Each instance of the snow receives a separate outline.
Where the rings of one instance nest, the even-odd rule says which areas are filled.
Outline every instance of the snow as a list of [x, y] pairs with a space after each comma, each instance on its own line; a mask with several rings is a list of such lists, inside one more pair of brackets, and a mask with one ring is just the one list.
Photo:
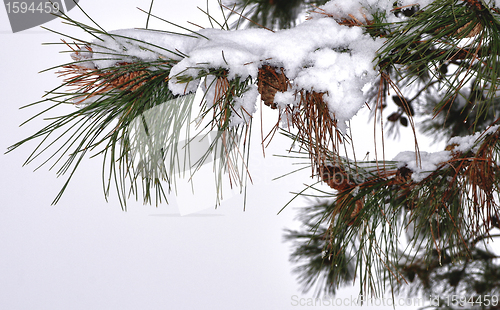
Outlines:
[[492, 126], [484, 132], [478, 132], [472, 135], [459, 137], [454, 137], [449, 140], [448, 145], [455, 145], [452, 151], [442, 151], [429, 153], [427, 152], [419, 152], [419, 156], [418, 161], [415, 152], [409, 151], [402, 152], [396, 155], [396, 156], [393, 160], [397, 162], [397, 168], [406, 167], [413, 171], [412, 178], [414, 182], [420, 182], [440, 167], [447, 164], [445, 163], [452, 158], [454, 152], [460, 152], [464, 153], [470, 150], [476, 153], [481, 143], [481, 139], [488, 135], [492, 134], [500, 128], [500, 124], [495, 126]]
[[311, 18], [320, 18], [326, 14], [338, 20], [352, 20], [352, 16], [359, 21], [362, 22], [373, 19], [372, 14], [378, 11], [386, 12], [387, 17], [395, 16], [390, 12], [396, 7], [406, 7], [418, 5], [423, 8], [433, 2], [435, 0], [397, 0], [399, 1], [391, 0], [356, 0], [351, 1], [333, 0], [321, 6], [318, 9], [311, 13]]
[[101, 36], [99, 39], [92, 42], [92, 61], [96, 68], [105, 68], [114, 66], [118, 63], [123, 62], [134, 62], [138, 60], [146, 61], [165, 60], [180, 60], [185, 53], [193, 49], [193, 46], [199, 43], [200, 38], [193, 35], [182, 35], [159, 31], [139, 29], [123, 29], [109, 32], [109, 35]]
[[286, 107], [291, 107], [299, 105], [298, 104], [297, 99], [295, 93], [292, 91], [287, 91], [285, 92], [278, 92], [276, 93], [274, 98], [274, 102], [278, 108], [282, 110], [288, 108]]
[[[332, 0], [310, 14], [312, 18], [293, 28], [274, 32], [264, 29], [248, 29], [231, 31], [214, 29], [205, 29], [186, 35], [140, 29], [116, 30], [92, 43], [92, 59], [87, 55], [79, 55], [83, 61], [89, 60], [96, 68], [111, 67], [123, 62], [146, 61], [169, 61], [174, 64], [170, 73], [169, 88], [174, 94], [183, 95], [196, 92], [201, 82], [199, 76], [204, 75], [212, 69], [226, 69], [230, 80], [238, 77], [244, 80], [249, 77], [256, 80], [260, 66], [269, 65], [284, 69], [286, 76], [292, 81], [292, 88], [285, 93], [277, 95], [276, 102], [280, 108], [296, 104], [293, 94], [303, 90], [323, 93], [323, 98], [341, 128], [363, 107], [367, 99], [366, 86], [374, 82], [379, 74], [373, 62], [377, 52], [384, 43], [384, 39], [374, 38], [364, 32], [362, 27], [351, 27], [339, 24], [343, 19], [355, 19], [361, 23], [371, 19], [374, 12], [380, 10], [390, 13], [394, 8], [394, 0], [370, 0], [344, 1]], [[256, 109], [247, 102], [257, 98], [255, 88], [251, 88], [250, 92], [234, 102], [236, 111], [242, 107], [251, 115]], [[423, 9], [432, 0], [400, 0], [395, 3], [399, 6], [409, 6], [418, 4]], [[235, 117], [232, 122], [236, 125], [249, 120], [241, 115]], [[207, 100], [214, 96], [208, 89]], [[185, 77], [191, 78], [191, 82], [187, 83]], [[212, 84], [204, 82], [205, 86]], [[391, 13], [386, 16], [395, 16]]]
[[367, 19], [371, 19], [371, 15], [369, 11], [366, 11], [369, 7], [367, 2], [374, 2], [372, 1], [329, 1], [318, 9], [311, 13], [311, 18], [323, 17], [325, 13], [337, 19], [352, 19], [349, 15], [353, 16], [362, 22], [367, 16]]
[[461, 136], [453, 137], [448, 141], [448, 145], [454, 145], [453, 151], [458, 152], [465, 153], [471, 150], [475, 153], [478, 149], [481, 144], [476, 142], [480, 138], [493, 133], [499, 129], [500, 125], [492, 126], [483, 132], [476, 132], [475, 134], [467, 136]]
[[234, 106], [234, 111], [237, 113], [232, 113], [230, 118], [230, 122], [229, 126], [235, 126], [239, 124], [246, 123], [250, 121], [251, 117], [256, 111], [256, 104], [259, 93], [256, 85], [251, 85], [249, 90], [246, 91], [242, 96], [235, 99]]
[[[155, 31], [132, 29], [113, 31], [110, 36], [102, 36], [102, 41], [94, 40], [92, 61], [96, 68], [111, 67], [123, 62], [169, 60], [177, 61], [170, 73], [169, 89], [175, 94], [182, 95], [195, 92], [201, 82], [197, 79], [201, 72], [207, 72], [211, 69], [227, 69], [229, 79], [250, 77], [256, 80], [259, 68], [264, 64], [283, 68], [286, 75], [293, 83], [293, 92], [304, 90], [322, 92], [331, 112], [341, 125], [351, 119], [364, 104], [366, 100], [362, 88], [376, 78], [377, 72], [372, 61], [384, 41], [380, 39], [373, 39], [359, 27], [340, 26], [333, 18], [317, 18], [305, 22], [294, 28], [275, 32], [263, 29], [251, 29], [232, 31], [209, 29], [200, 30], [197, 35], [184, 36]], [[246, 101], [256, 98], [254, 91], [245, 95], [242, 101], [236, 101], [237, 109], [244, 105], [247, 112], [256, 111]], [[192, 82], [186, 84], [180, 77], [192, 77]], [[237, 124], [245, 120], [235, 118], [233, 123]], [[283, 97], [278, 96], [284, 106]]]
[[406, 151], [398, 154], [393, 160], [398, 162], [398, 168], [405, 167], [413, 171], [412, 178], [413, 182], [420, 182], [430, 175], [431, 173], [435, 171], [447, 161], [451, 159], [451, 152], [447, 151], [431, 152], [432, 153], [424, 152], [419, 152], [420, 157], [417, 159], [415, 152], [410, 151]]

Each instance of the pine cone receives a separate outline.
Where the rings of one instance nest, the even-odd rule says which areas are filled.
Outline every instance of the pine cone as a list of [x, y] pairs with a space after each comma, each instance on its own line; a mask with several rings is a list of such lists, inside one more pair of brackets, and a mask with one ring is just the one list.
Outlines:
[[284, 73], [284, 68], [279, 68], [280, 72], [278, 73], [276, 68], [268, 65], [264, 65], [259, 69], [258, 80], [258, 90], [261, 95], [261, 98], [267, 106], [269, 106], [273, 109], [277, 109], [274, 99], [275, 95], [278, 91], [285, 92], [288, 88], [289, 82], [287, 78]]
[[356, 185], [351, 179], [351, 178], [343, 169], [343, 168], [338, 166], [324, 165], [323, 167], [318, 169], [319, 174], [320, 173], [322, 180], [332, 188], [339, 191], [343, 191], [352, 188]]

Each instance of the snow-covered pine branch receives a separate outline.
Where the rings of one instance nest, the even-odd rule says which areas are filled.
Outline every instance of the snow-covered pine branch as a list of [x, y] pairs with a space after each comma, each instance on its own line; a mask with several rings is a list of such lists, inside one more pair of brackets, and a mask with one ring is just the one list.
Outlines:
[[[285, 91], [294, 94], [299, 91], [313, 91], [321, 93], [331, 113], [338, 122], [340, 128], [345, 128], [344, 123], [352, 118], [367, 101], [365, 87], [373, 83], [378, 74], [374, 62], [376, 51], [383, 45], [384, 39], [370, 37], [361, 27], [350, 27], [341, 25], [334, 19], [324, 14], [314, 14], [315, 17], [292, 29], [273, 32], [263, 29], [248, 29], [231, 31], [211, 29], [205, 29], [189, 36], [139, 29], [132, 29], [113, 31], [97, 40], [90, 46], [92, 50], [87, 66], [99, 69], [109, 68], [124, 63], [155, 61], [163, 60], [175, 63], [170, 72], [168, 88], [176, 95], [183, 95], [196, 91], [201, 81], [200, 76], [204, 76], [212, 69], [226, 69], [229, 81], [237, 77], [243, 79], [250, 78], [257, 80], [259, 69], [265, 65], [283, 69], [287, 78], [292, 81], [291, 88]], [[252, 94], [243, 107], [248, 111], [254, 110], [256, 97]], [[282, 108], [299, 103], [279, 101], [277, 105]], [[190, 82], [184, 83], [179, 78], [191, 77]]]

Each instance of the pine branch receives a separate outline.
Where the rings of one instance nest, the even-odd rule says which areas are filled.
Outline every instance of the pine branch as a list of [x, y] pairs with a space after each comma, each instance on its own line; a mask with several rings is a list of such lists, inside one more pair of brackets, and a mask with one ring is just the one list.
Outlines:
[[[244, 188], [248, 179], [249, 138], [258, 95], [266, 105], [279, 111], [280, 120], [288, 125], [287, 133], [310, 163], [311, 175], [329, 186], [329, 192], [309, 186], [330, 200], [316, 203], [303, 214], [304, 231], [289, 231], [287, 239], [298, 242], [291, 259], [301, 265], [296, 269], [306, 291], [319, 282], [320, 289], [333, 294], [340, 284], [359, 278], [361, 293], [382, 294], [387, 279], [400, 283], [419, 277], [424, 289], [431, 289], [435, 283], [449, 279], [454, 290], [465, 271], [472, 270], [468, 264], [438, 273], [439, 265], [467, 259], [490, 261], [493, 256], [475, 247], [498, 221], [500, 129], [491, 126], [497, 122], [499, 77], [497, 61], [500, 54], [500, 24], [497, 11], [476, 0], [443, 0], [432, 2], [428, 7], [404, 9], [385, 3], [385, 7], [358, 6], [355, 11], [333, 5], [318, 8], [304, 25], [291, 30], [228, 32], [228, 18], [219, 24], [225, 31], [205, 30], [185, 34], [139, 29], [110, 32], [75, 21], [64, 15], [64, 21], [96, 39], [92, 42], [67, 36], [80, 43], [68, 44], [75, 61], [58, 67], [64, 80], [62, 87], [52, 90], [41, 103], [54, 102], [44, 112], [51, 111], [62, 104], [72, 104], [80, 109], [66, 115], [52, 118], [46, 127], [9, 148], [9, 152], [32, 140], [42, 139], [26, 163], [50, 154], [44, 164], [51, 163], [59, 175], [70, 174], [54, 203], [58, 201], [82, 161], [92, 152], [103, 156], [103, 187], [107, 198], [114, 184], [124, 209], [129, 197], [142, 195], [145, 203], [160, 203], [175, 186], [176, 175], [187, 170], [190, 177], [213, 157], [217, 191], [215, 203], [220, 203], [222, 175], [229, 174], [229, 185]], [[435, 114], [430, 127], [446, 123], [452, 136], [480, 130], [480, 134], [451, 139], [446, 150], [434, 153], [402, 153], [392, 161], [354, 162], [340, 155], [342, 146], [350, 142], [347, 123], [371, 98], [376, 103], [374, 113], [383, 109], [392, 90], [397, 94], [391, 98], [399, 109], [389, 116], [389, 121], [416, 129], [417, 103], [426, 95], [434, 98], [424, 100]], [[275, 26], [278, 19], [293, 24], [295, 12], [283, 16], [277, 9], [298, 8], [309, 1], [250, 2], [257, 6], [257, 17]], [[207, 135], [208, 130], [214, 134], [208, 149], [196, 160], [190, 159], [190, 143]], [[204, 92], [197, 121], [201, 124], [193, 135], [190, 131], [194, 95], [200, 87]], [[401, 249], [400, 242], [405, 234], [411, 235], [406, 248]], [[406, 93], [400, 90], [415, 81], [419, 84]], [[463, 124], [466, 120], [474, 123], [465, 130]], [[279, 121], [269, 136], [278, 130]], [[371, 83], [371, 93], [366, 90]]]
[[[368, 163], [341, 161], [331, 161], [318, 176], [336, 192], [330, 201], [314, 204], [310, 209], [306, 209], [302, 218], [305, 227], [309, 227], [304, 219], [326, 226], [320, 236], [336, 236], [324, 239], [314, 246], [327, 251], [325, 255], [333, 258], [322, 270], [333, 269], [343, 260], [351, 261], [357, 266], [379, 266], [369, 270], [359, 270], [355, 272], [366, 276], [359, 281], [362, 294], [365, 284], [375, 280], [380, 274], [402, 287], [406, 280], [412, 281], [416, 271], [407, 265], [402, 269], [399, 261], [412, 262], [418, 259], [433, 263], [424, 268], [437, 268], [441, 264], [463, 259], [474, 259], [474, 248], [477, 241], [487, 238], [490, 230], [498, 220], [498, 189], [500, 184], [498, 163], [500, 130], [496, 127], [475, 136], [473, 144], [470, 138], [456, 138], [447, 150], [447, 160], [436, 164], [436, 170], [426, 172], [420, 171], [417, 165], [404, 161], [388, 163], [385, 170], [378, 170]], [[297, 246], [295, 255], [312, 264], [310, 257]], [[406, 249], [399, 248], [404, 234], [412, 236]], [[419, 276], [423, 281], [424, 288], [431, 288], [423, 273]], [[357, 250], [347, 250], [354, 242]], [[321, 278], [323, 273], [316, 272], [316, 277]], [[313, 275], [308, 274], [309, 284]], [[330, 293], [326, 287], [323, 293]]]

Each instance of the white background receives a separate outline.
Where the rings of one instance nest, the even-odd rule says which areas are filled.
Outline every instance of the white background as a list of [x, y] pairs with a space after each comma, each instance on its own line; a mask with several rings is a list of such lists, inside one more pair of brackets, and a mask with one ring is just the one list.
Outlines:
[[[272, 154], [285, 154], [286, 142], [278, 139], [266, 152], [265, 160], [258, 142], [260, 131], [258, 125], [254, 131], [255, 140], [250, 167], [255, 184], [249, 188], [245, 212], [241, 197], [232, 198], [216, 209], [211, 208], [193, 215], [181, 217], [176, 206], [161, 205], [157, 208], [129, 200], [128, 212], [122, 211], [114, 194], [106, 203], [101, 188], [101, 158], [89, 159], [84, 162], [60, 202], [55, 207], [50, 204], [66, 180], [44, 167], [32, 172], [43, 160], [23, 168], [22, 164], [37, 144], [30, 143], [0, 158], [2, 173], [0, 181], [0, 309], [283, 309], [308, 308], [292, 306], [292, 296], [309, 297], [301, 294], [289, 261], [290, 245], [283, 243], [283, 228], [296, 228], [296, 209], [305, 204], [305, 200], [299, 199], [277, 216], [277, 212], [294, 196], [289, 192], [302, 190], [304, 183], [311, 183], [309, 171], [276, 181], [272, 179], [295, 168], [292, 160], [276, 158]], [[12, 144], [28, 136], [47, 123], [39, 118], [19, 129], [18, 125], [47, 105], [20, 110], [21, 106], [40, 100], [44, 92], [55, 87], [61, 82], [53, 72], [38, 74], [43, 69], [71, 61], [68, 54], [60, 54], [61, 46], [41, 46], [45, 42], [58, 42], [62, 36], [37, 28], [12, 35], [5, 10], [0, 8], [0, 95], [2, 111], [0, 115], [0, 149], [4, 151]], [[109, 1], [81, 0], [80, 5], [106, 30], [145, 26], [146, 15], [135, 8], [148, 9], [150, 2], [146, 0]], [[155, 2], [153, 14], [196, 30], [185, 21], [208, 26], [207, 18], [195, 6], [206, 7], [204, 0]], [[373, 124], [367, 125], [367, 113], [359, 116], [354, 132], [358, 158], [369, 152], [373, 155]], [[407, 130], [392, 148], [386, 143], [386, 157], [391, 158], [399, 151], [413, 149], [411, 130]], [[54, 20], [43, 26], [67, 33], [81, 33]], [[69, 14], [73, 19], [88, 22], [76, 7]], [[153, 27], [172, 30], [164, 23], [153, 23]], [[356, 295], [357, 290], [353, 289], [340, 296]], [[62, 114], [71, 110], [60, 109], [51, 115]]]

